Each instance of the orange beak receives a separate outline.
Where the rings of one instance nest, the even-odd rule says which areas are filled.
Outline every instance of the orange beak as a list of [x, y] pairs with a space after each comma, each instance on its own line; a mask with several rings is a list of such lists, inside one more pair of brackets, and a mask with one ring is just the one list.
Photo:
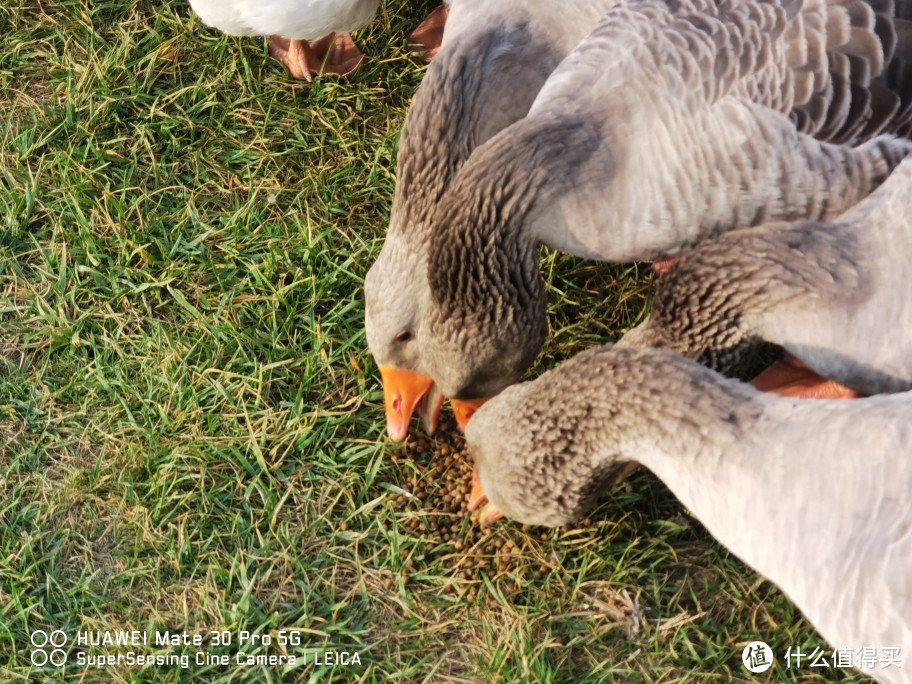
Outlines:
[[489, 397], [471, 400], [462, 400], [450, 399], [450, 403], [458, 425], [463, 432], [467, 424], [474, 413], [485, 403], [491, 398]]
[[[407, 437], [411, 417], [420, 401], [426, 396], [433, 383], [432, 378], [415, 372], [396, 368], [392, 366], [381, 366], [379, 369], [384, 390], [384, 400], [387, 423], [387, 430], [391, 440], [398, 442], [403, 440]], [[439, 403], [435, 413], [439, 414]]]
[[482, 528], [484, 528], [505, 517], [503, 513], [492, 503], [489, 502], [482, 511], [479, 521]]
[[484, 504], [486, 504], [483, 509], [479, 518], [480, 526], [484, 528], [500, 519], [506, 517], [493, 503], [489, 502], [487, 497], [482, 488], [478, 477], [477, 470], [473, 470], [471, 482], [472, 484], [468, 506], [468, 511], [473, 511]]
[[487, 502], [487, 497], [481, 486], [477, 470], [473, 469], [471, 477], [471, 485], [470, 498], [467, 507], [470, 512], [474, 511], [480, 506]]

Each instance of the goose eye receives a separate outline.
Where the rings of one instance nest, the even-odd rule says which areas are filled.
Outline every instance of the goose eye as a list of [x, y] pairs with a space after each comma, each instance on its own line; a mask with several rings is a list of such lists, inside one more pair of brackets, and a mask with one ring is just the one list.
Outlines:
[[412, 338], [412, 334], [411, 331], [403, 331], [394, 338], [397, 343], [402, 344], [409, 342]]

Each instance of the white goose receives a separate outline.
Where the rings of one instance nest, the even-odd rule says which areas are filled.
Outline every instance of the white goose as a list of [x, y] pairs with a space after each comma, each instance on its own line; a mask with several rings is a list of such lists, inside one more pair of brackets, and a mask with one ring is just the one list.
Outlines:
[[887, 126], [908, 127], [912, 111], [912, 81], [870, 75], [894, 72], [896, 27], [903, 23], [863, 2], [823, 1], [692, 0], [669, 4], [655, 0], [631, 0], [610, 10], [589, 36], [551, 74], [527, 116], [476, 149], [451, 182], [431, 221], [434, 231], [427, 258], [427, 293], [416, 292], [424, 271], [402, 269], [396, 276], [423, 308], [412, 331], [420, 351], [412, 366], [431, 376], [444, 395], [461, 400], [484, 399], [516, 381], [538, 353], [546, 332], [544, 297], [536, 250], [539, 243], [580, 256], [615, 261], [650, 259], [686, 252], [702, 239], [730, 230], [773, 220], [833, 219], [878, 186], [912, 147], [910, 142], [883, 135], [855, 148], [817, 140], [850, 141], [871, 136]]
[[[363, 56], [349, 33], [368, 25], [379, 5], [379, 0], [190, 0], [191, 6], [204, 23], [231, 35], [242, 36], [264, 35], [270, 37], [269, 47], [271, 55], [283, 63], [295, 78], [306, 80], [322, 72], [348, 74], [360, 65]], [[430, 55], [437, 49], [446, 15], [446, 6], [433, 12], [413, 36], [421, 42]]]
[[428, 376], [422, 374], [418, 325], [428, 292], [424, 274], [428, 246], [437, 232], [431, 216], [454, 176], [473, 151], [509, 125], [525, 116], [548, 75], [585, 36], [605, 10], [614, 5], [617, 0], [503, 0], [494, 3], [483, 0], [458, 0], [451, 2], [442, 48], [431, 64], [410, 106], [399, 146], [396, 190], [386, 243], [365, 280], [365, 320], [368, 343], [383, 377], [388, 433], [393, 440], [404, 439], [415, 407], [432, 431], [443, 399]]
[[[637, 460], [655, 473], [720, 543], [778, 586], [795, 602], [818, 631], [834, 646], [900, 647], [905, 654], [912, 646], [912, 393], [885, 395], [851, 401], [803, 401], [762, 393], [667, 351], [601, 347], [587, 351], [535, 380], [511, 387], [479, 409], [465, 432], [482, 487], [493, 505], [509, 517], [528, 524], [562, 525], [586, 511], [626, 462]], [[910, 670], [891, 668], [865, 672], [884, 682], [911, 682]], [[492, 520], [495, 511], [485, 510], [483, 518]]]
[[[912, 159], [905, 160], [876, 192], [831, 223], [772, 224], [730, 233], [703, 245], [675, 262], [658, 282], [649, 317], [620, 340], [618, 345], [661, 347], [692, 357], [724, 373], [735, 373], [761, 340], [778, 344], [814, 372], [863, 394], [912, 390], [912, 177]], [[841, 389], [831, 383], [821, 383], [787, 374], [776, 379], [773, 389], [803, 396], [821, 396]]]

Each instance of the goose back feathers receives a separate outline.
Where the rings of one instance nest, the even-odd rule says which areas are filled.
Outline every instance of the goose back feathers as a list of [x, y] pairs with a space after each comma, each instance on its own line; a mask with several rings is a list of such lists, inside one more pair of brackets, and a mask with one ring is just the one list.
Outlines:
[[760, 341], [777, 343], [821, 375], [865, 394], [912, 390], [912, 302], [909, 264], [912, 242], [912, 158], [902, 163], [884, 185], [833, 223], [772, 224], [729, 233], [678, 260], [658, 283], [649, 318], [622, 338], [619, 345], [662, 347], [690, 356], [726, 374], [737, 375], [750, 361]]
[[[798, 129], [790, 113], [839, 92], [857, 100], [855, 105], [802, 121], [807, 130], [831, 140], [889, 128], [889, 116], [875, 126], [856, 126], [853, 116], [871, 123], [875, 99], [862, 95], [896, 52], [891, 36], [874, 19], [860, 25], [844, 5], [816, 0], [805, 2], [664, 2], [641, 0], [614, 7], [547, 80], [527, 115], [472, 152], [437, 206], [433, 222], [437, 233], [429, 248], [422, 362], [445, 394], [462, 399], [492, 394], [516, 380], [540, 348], [546, 326], [535, 244], [540, 243], [581, 256], [616, 261], [654, 258], [684, 252], [706, 237], [772, 220], [832, 219], [872, 192], [912, 148], [910, 142], [883, 135], [855, 147], [826, 142]], [[843, 91], [830, 67], [830, 52], [867, 65]]]

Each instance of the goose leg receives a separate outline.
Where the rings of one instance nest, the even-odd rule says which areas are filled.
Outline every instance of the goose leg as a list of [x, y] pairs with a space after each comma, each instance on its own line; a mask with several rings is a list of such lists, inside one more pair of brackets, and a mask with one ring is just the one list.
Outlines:
[[361, 63], [364, 57], [349, 34], [333, 34], [315, 41], [309, 41], [290, 39], [275, 35], [269, 37], [269, 54], [284, 64], [295, 79], [310, 81], [312, 76], [327, 72], [345, 76], [355, 70]]
[[784, 359], [775, 363], [752, 380], [750, 384], [761, 391], [774, 393], [788, 397], [811, 399], [839, 399], [856, 398], [864, 396], [854, 390], [820, 376], [790, 354], [786, 354]]
[[431, 12], [412, 34], [409, 39], [409, 46], [414, 52], [419, 53], [424, 60], [428, 62], [439, 52], [443, 36], [446, 20], [448, 16], [448, 6], [442, 3], [438, 8]]

